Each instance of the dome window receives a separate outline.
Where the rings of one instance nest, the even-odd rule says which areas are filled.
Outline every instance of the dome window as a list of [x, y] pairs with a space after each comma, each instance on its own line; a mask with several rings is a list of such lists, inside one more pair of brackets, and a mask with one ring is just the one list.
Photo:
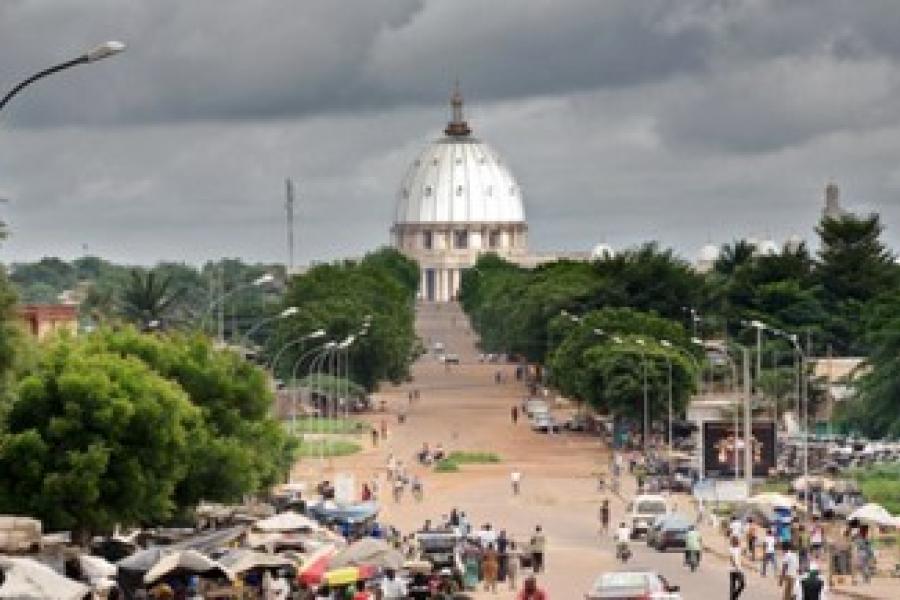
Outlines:
[[509, 193], [512, 197], [513, 196], [516, 194], [516, 190], [515, 186], [511, 186], [509, 189]]
[[416, 159], [414, 162], [414, 166], [417, 167], [419, 167], [421, 163], [420, 159]]
[[461, 157], [457, 157], [455, 160], [455, 164], [458, 165], [462, 165], [463, 163], [463, 161]]
[[409, 197], [409, 191], [407, 188], [403, 188], [401, 194], [403, 199], [408, 199]]
[[490, 230], [488, 237], [488, 244], [489, 248], [494, 249], [500, 247], [501, 238], [501, 234], [500, 230]]
[[425, 197], [430, 197], [432, 194], [432, 186], [428, 185], [424, 186], [424, 193]]
[[431, 231], [422, 231], [422, 245], [423, 249], [428, 250], [433, 249], [433, 235]]
[[432, 160], [432, 165], [434, 166], [438, 166], [439, 162], [439, 161], [438, 157], [434, 157]]
[[458, 185], [456, 189], [456, 195], [458, 196], [462, 196], [463, 192], [464, 189], [462, 185]]

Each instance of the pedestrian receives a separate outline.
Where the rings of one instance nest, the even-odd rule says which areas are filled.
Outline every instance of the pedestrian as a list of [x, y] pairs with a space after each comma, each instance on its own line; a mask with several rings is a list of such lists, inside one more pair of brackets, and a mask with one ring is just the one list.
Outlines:
[[509, 539], [505, 530], [501, 530], [497, 537], [496, 546], [498, 557], [498, 581], [501, 582], [505, 581], [507, 576]]
[[372, 492], [369, 484], [364, 482], [362, 487], [361, 498], [362, 502], [367, 502], [372, 500]]
[[384, 440], [387, 438], [387, 432], [388, 434], [386, 420], [382, 419], [380, 422], [380, 431], [381, 439]]
[[410, 390], [408, 393], [408, 403], [410, 406], [412, 405], [414, 396], [413, 391]]
[[497, 583], [499, 566], [497, 553], [493, 544], [489, 543], [486, 548], [483, 554], [481, 567], [485, 590], [497, 594]]
[[395, 503], [400, 503], [402, 497], [404, 485], [402, 478], [398, 477], [394, 480], [393, 487], [393, 498]]
[[517, 597], [517, 600], [547, 600], [547, 596], [545, 592], [538, 587], [536, 580], [533, 576], [529, 576], [524, 581], [522, 590]]
[[817, 560], [821, 559], [823, 549], [825, 545], [825, 535], [824, 528], [820, 520], [818, 515], [814, 515], [810, 533], [810, 550], [813, 558]]
[[517, 424], [518, 416], [518, 408], [515, 404], [511, 409], [511, 418], [512, 424], [516, 425]]
[[608, 529], [610, 513], [609, 501], [608, 499], [604, 499], [601, 505], [599, 516], [600, 520], [601, 528], [601, 532], [605, 534], [608, 533]]
[[771, 564], [773, 574], [776, 570], [776, 540], [774, 527], [770, 527], [766, 532], [763, 542], [763, 548], [764, 552], [762, 565], [761, 568], [761, 575], [765, 578], [767, 571], [767, 565]]
[[521, 479], [522, 475], [518, 470], [514, 470], [510, 476], [513, 495], [519, 495], [521, 486]]
[[378, 445], [379, 435], [377, 429], [373, 427], [371, 430], [372, 445], [375, 449]]
[[736, 514], [732, 516], [728, 526], [728, 535], [729, 539], [736, 538], [741, 539], [743, 531], [743, 524], [739, 518]]
[[853, 553], [856, 563], [852, 578], [854, 584], [858, 582], [856, 576], [857, 572], [862, 575], [862, 581], [869, 584], [872, 573], [872, 561], [874, 557], [870, 540], [868, 538], [868, 525], [861, 525], [854, 537]]
[[783, 542], [783, 553], [781, 571], [781, 577], [779, 583], [782, 587], [783, 592], [782, 596], [783, 600], [793, 600], [795, 589], [799, 575], [799, 557], [790, 542]]
[[517, 586], [519, 568], [520, 566], [520, 555], [514, 541], [510, 541], [507, 550], [506, 573], [506, 577], [508, 581], [510, 591], [515, 591]]
[[752, 517], [748, 517], [747, 520], [746, 534], [747, 542], [747, 551], [750, 561], [755, 561], [757, 534], [758, 536], [757, 526]]
[[808, 568], [810, 556], [810, 539], [809, 532], [803, 524], [799, 524], [797, 533], [796, 544], [800, 566], [800, 572], [805, 572]]
[[421, 480], [417, 475], [413, 475], [411, 485], [411, 490], [414, 498], [418, 504], [423, 500], [423, 485]]
[[800, 600], [821, 600], [824, 596], [825, 582], [820, 576], [820, 568], [818, 563], [814, 561], [810, 563], [809, 570], [804, 578], [800, 581], [801, 596]]
[[386, 569], [384, 577], [381, 582], [380, 588], [384, 600], [401, 600], [407, 596], [407, 591], [402, 580], [396, 577], [396, 571], [393, 569]]
[[729, 587], [731, 600], [738, 600], [744, 589], [746, 584], [741, 559], [740, 537], [732, 537], [729, 552]]
[[695, 566], [699, 565], [702, 548], [702, 538], [696, 527], [692, 525], [689, 528], [686, 534], [685, 541], [685, 562], [689, 567], [692, 559], [696, 559]]
[[541, 526], [537, 525], [531, 539], [532, 567], [534, 573], [539, 573], [544, 569], [545, 561], [545, 553], [546, 539]]

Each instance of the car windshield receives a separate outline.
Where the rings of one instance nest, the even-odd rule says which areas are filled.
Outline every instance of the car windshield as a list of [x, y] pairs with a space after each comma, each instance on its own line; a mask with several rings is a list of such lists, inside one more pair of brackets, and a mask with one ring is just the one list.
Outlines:
[[637, 503], [637, 512], [641, 514], [664, 514], [666, 511], [666, 505], [663, 501], [649, 500], [645, 500]]

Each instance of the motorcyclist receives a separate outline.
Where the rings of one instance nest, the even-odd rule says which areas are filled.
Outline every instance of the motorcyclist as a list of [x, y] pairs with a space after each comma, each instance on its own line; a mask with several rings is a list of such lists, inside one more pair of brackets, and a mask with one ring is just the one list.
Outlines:
[[690, 566], [693, 558], [695, 565], [699, 565], [702, 546], [702, 539], [700, 534], [696, 527], [692, 525], [688, 529], [685, 540], [685, 564]]
[[629, 547], [631, 536], [631, 529], [627, 526], [625, 522], [621, 522], [615, 534], [616, 550], [616, 558], [625, 558], [630, 554]]

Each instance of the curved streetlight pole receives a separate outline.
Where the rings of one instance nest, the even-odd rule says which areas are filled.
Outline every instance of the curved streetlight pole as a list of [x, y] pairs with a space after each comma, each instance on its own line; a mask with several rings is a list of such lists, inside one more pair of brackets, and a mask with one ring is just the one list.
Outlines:
[[[274, 281], [274, 277], [271, 273], [266, 273], [250, 282], [238, 286], [221, 295], [210, 303], [202, 315], [200, 325], [202, 330], [205, 330], [207, 321], [213, 310], [232, 296], [239, 292], [252, 287], [257, 287]], [[219, 342], [224, 343], [224, 333], [220, 332], [219, 337]]]
[[124, 51], [126, 47], [124, 43], [117, 41], [108, 41], [73, 59], [58, 64], [43, 70], [29, 77], [18, 84], [14, 87], [0, 99], [0, 112], [11, 99], [26, 87], [43, 78], [78, 65], [92, 63], [120, 53]]
[[[291, 396], [292, 403], [291, 426], [291, 433], [295, 435], [296, 433], [296, 420], [299, 391], [299, 386], [297, 386], [297, 372], [304, 359], [314, 352], [319, 351], [322, 347], [316, 346], [301, 354], [301, 355], [295, 363], [291, 372], [292, 376], [293, 388]], [[309, 338], [306, 335], [305, 337], [294, 341], [304, 341]]]
[[247, 332], [240, 337], [243, 342], [252, 343], [252, 335], [262, 327], [274, 321], [281, 319], [290, 317], [298, 313], [299, 309], [294, 306], [286, 308], [279, 313], [275, 315], [261, 319], [255, 324], [249, 328]]
[[318, 329], [306, 335], [294, 339], [288, 342], [279, 349], [268, 366], [269, 370], [273, 375], [273, 378], [277, 373], [278, 360], [281, 356], [288, 348], [298, 344], [301, 344], [309, 340], [323, 337], [327, 334], [324, 329]]

